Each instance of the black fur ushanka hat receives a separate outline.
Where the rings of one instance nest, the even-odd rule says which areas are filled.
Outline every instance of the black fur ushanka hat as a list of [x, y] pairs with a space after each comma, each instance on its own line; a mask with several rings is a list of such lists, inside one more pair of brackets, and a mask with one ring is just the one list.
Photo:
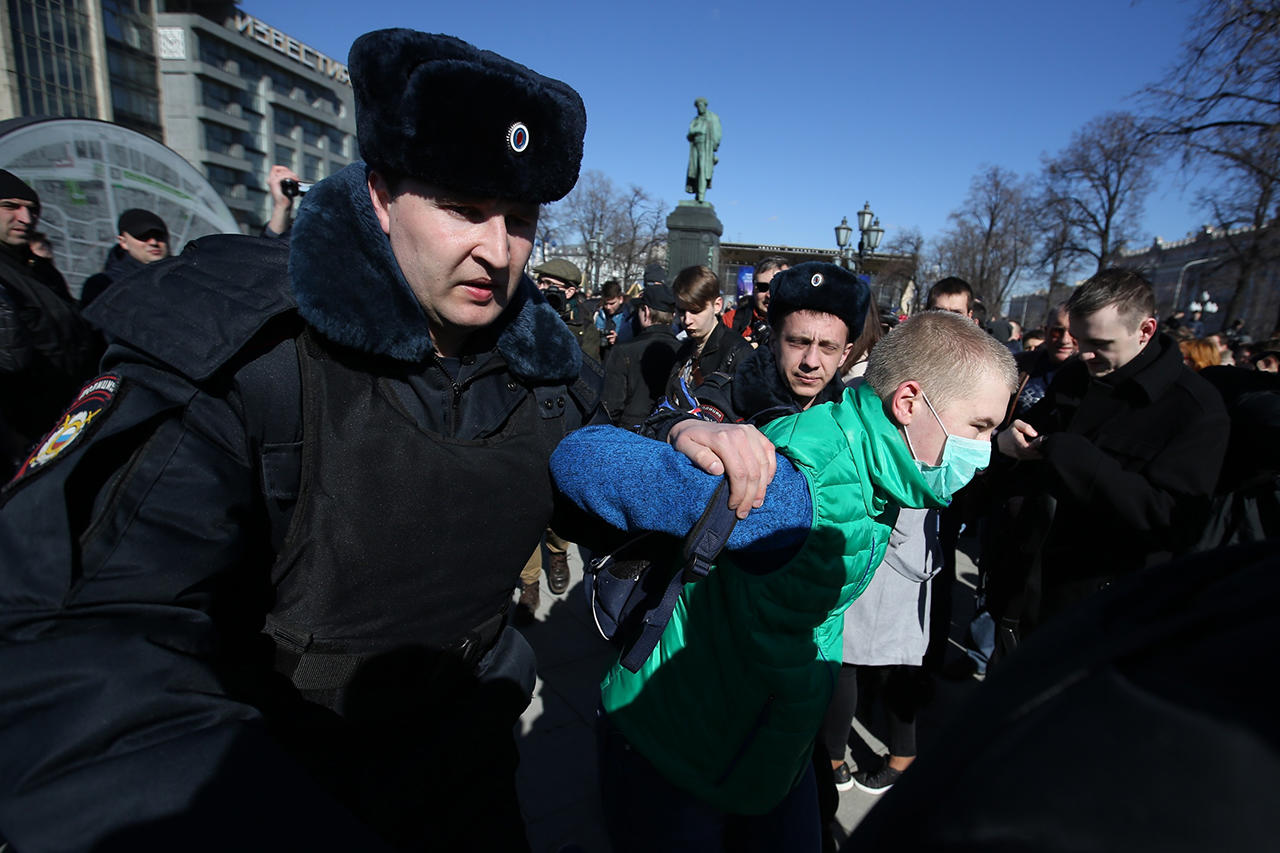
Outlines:
[[441, 187], [476, 196], [546, 204], [564, 197], [576, 184], [582, 156], [586, 119], [582, 100], [574, 89], [489, 51], [481, 50], [455, 37], [403, 29], [385, 29], [363, 34], [351, 47], [348, 64], [355, 96], [357, 132], [362, 158], [372, 167], [415, 177]]
[[861, 279], [842, 267], [827, 262], [805, 262], [778, 272], [770, 282], [771, 296], [768, 309], [768, 321], [775, 329], [786, 316], [796, 311], [803, 310], [832, 314], [840, 318], [848, 326], [850, 342], [862, 333], [870, 298], [870, 287]]

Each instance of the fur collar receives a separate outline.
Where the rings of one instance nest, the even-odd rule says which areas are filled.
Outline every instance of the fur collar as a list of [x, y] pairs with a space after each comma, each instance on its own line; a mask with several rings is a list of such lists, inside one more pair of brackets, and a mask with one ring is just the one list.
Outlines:
[[[307, 323], [333, 342], [364, 352], [413, 363], [428, 359], [433, 349], [425, 315], [403, 276], [375, 214], [367, 189], [365, 164], [357, 161], [312, 188], [302, 203], [292, 230], [289, 264], [290, 278], [300, 313]], [[511, 304], [495, 324], [496, 347], [515, 376], [533, 382], [573, 382], [581, 368], [581, 352], [574, 337], [527, 276], [523, 277]]]

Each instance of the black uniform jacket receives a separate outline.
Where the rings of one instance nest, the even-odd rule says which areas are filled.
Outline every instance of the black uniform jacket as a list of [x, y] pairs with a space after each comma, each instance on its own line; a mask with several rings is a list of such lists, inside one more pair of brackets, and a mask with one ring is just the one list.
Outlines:
[[[16, 849], [376, 849], [379, 842], [330, 800], [279, 739], [331, 731], [329, 710], [302, 701], [272, 669], [272, 643], [261, 633], [273, 600], [275, 550], [289, 525], [307, 435], [299, 445], [299, 331], [303, 327], [352, 364], [379, 365], [370, 380], [426, 430], [478, 446], [516, 417], [559, 418], [564, 431], [603, 416], [594, 400], [601, 376], [527, 278], [489, 336], [477, 335], [474, 349], [448, 364], [433, 354], [425, 320], [370, 209], [361, 163], [314, 187], [293, 230], [292, 243], [237, 236], [207, 237], [102, 294], [90, 314], [112, 339], [101, 379], [88, 387], [80, 407], [93, 415], [53, 455], [29, 465], [0, 497], [0, 830]], [[466, 483], [423, 482], [403, 497], [429, 532], [448, 538], [461, 511], [490, 519], [495, 537], [514, 519], [537, 529], [510, 571], [511, 589], [547, 518], [529, 519], [519, 484], [501, 494], [469, 494]], [[353, 447], [352, 459], [373, 460], [367, 478], [402, 460]], [[257, 700], [269, 693], [285, 696], [279, 717]], [[318, 734], [313, 756], [341, 747]], [[335, 785], [364, 786], [369, 778], [339, 778]], [[548, 458], [556, 440], [548, 438], [538, 452]], [[458, 731], [440, 730], [434, 737], [459, 739]], [[388, 588], [388, 606], [405, 607]], [[370, 534], [353, 524], [347, 538]]]
[[10, 309], [10, 329], [3, 342], [11, 365], [22, 369], [0, 372], [0, 463], [0, 477], [10, 474], [10, 461], [54, 427], [56, 419], [86, 379], [93, 375], [101, 349], [97, 338], [70, 299], [61, 278], [49, 264], [25, 257], [26, 247], [0, 246], [0, 285]]
[[1068, 363], [1057, 373], [1045, 396], [1024, 418], [1045, 437], [1042, 447], [1043, 460], [1018, 463], [1023, 494], [1047, 494], [1057, 501], [1043, 549], [1043, 608], [1046, 616], [1108, 584], [1113, 579], [1187, 549], [1202, 529], [1223, 461], [1229, 433], [1228, 417], [1217, 391], [1183, 364], [1177, 344], [1160, 334], [1129, 363], [1102, 379], [1093, 379], [1083, 361]]

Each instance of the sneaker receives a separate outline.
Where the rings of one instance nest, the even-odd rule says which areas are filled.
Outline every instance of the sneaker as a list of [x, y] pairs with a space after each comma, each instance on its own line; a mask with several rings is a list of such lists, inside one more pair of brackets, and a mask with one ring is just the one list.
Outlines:
[[852, 782], [858, 789], [869, 794], [878, 795], [888, 790], [899, 778], [903, 772], [890, 767], [886, 758], [876, 770], [868, 772], [860, 770], [852, 775]]
[[568, 587], [570, 579], [570, 571], [566, 553], [549, 552], [546, 569], [548, 588], [555, 595], [563, 594]]
[[846, 762], [841, 762], [837, 767], [833, 768], [833, 773], [836, 789], [841, 792], [851, 790], [854, 786], [853, 778], [851, 770]]

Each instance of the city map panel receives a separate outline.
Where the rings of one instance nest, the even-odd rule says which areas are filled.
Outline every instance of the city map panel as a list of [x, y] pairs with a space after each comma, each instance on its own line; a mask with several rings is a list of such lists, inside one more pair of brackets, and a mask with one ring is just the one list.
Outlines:
[[115, 243], [117, 219], [121, 211], [137, 207], [155, 212], [169, 227], [171, 252], [177, 255], [190, 240], [216, 233], [240, 233], [233, 216], [206, 179], [194, 167], [175, 152], [145, 135], [102, 121], [79, 119], [17, 119], [0, 123], [0, 167], [12, 172], [38, 191], [41, 203], [40, 230], [48, 235], [54, 246], [56, 265], [77, 298], [85, 278], [101, 270], [108, 251]]

